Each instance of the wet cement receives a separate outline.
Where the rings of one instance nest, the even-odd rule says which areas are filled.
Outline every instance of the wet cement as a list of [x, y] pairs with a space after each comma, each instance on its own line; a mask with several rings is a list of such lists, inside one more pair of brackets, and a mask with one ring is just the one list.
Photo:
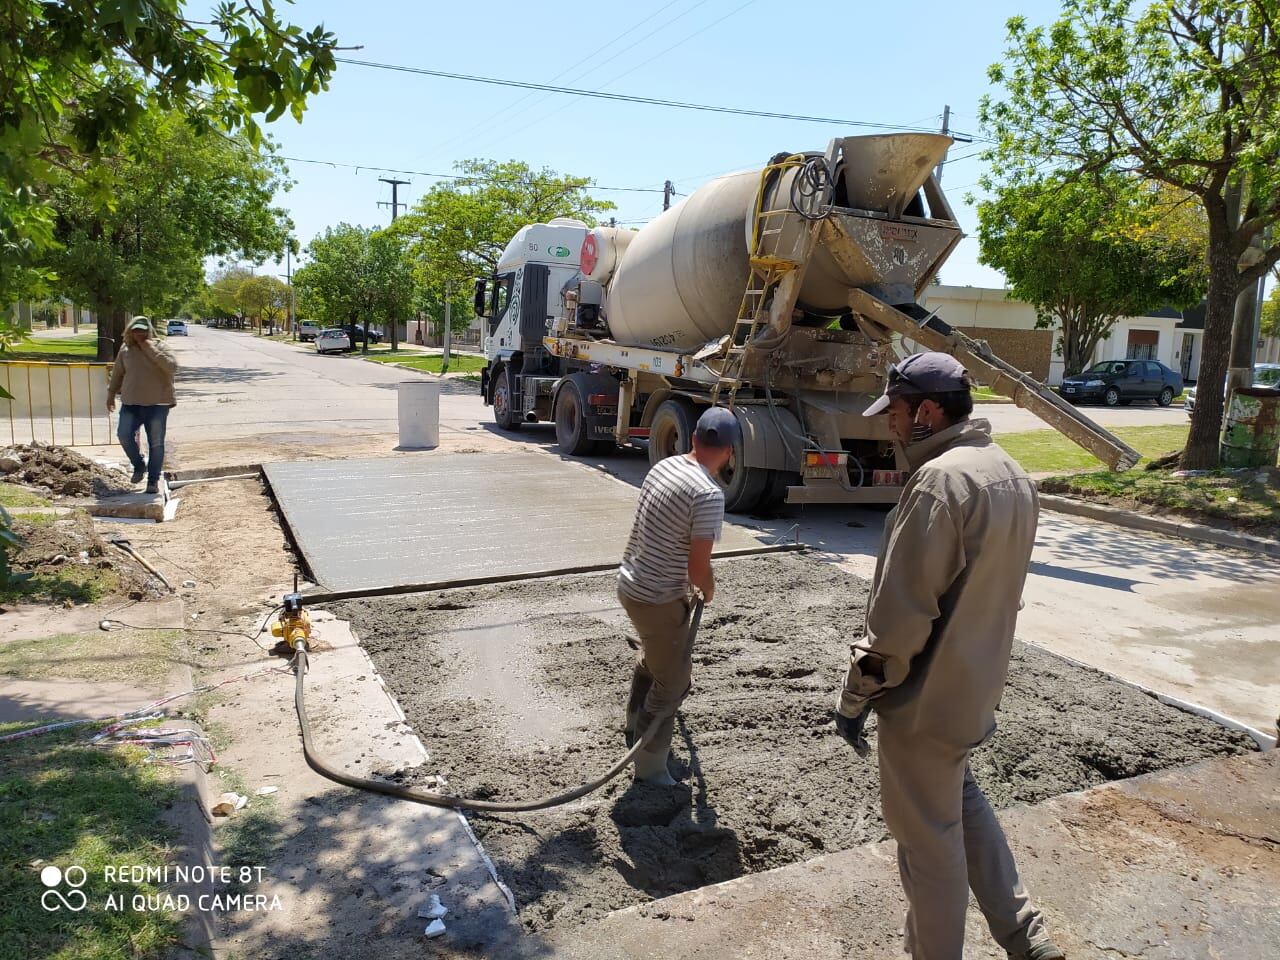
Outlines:
[[[833, 733], [832, 708], [851, 640], [861, 629], [868, 584], [829, 565], [797, 554], [717, 562], [718, 599], [706, 612], [695, 647], [693, 689], [679, 714], [671, 768], [682, 784], [673, 790], [634, 785], [626, 775], [571, 807], [535, 814], [473, 818], [474, 828], [517, 898], [523, 922], [531, 930], [580, 923], [633, 904], [885, 838], [875, 760], [861, 760]], [[333, 609], [353, 626], [432, 756], [419, 775], [443, 774], [452, 792], [483, 798], [523, 799], [556, 793], [604, 770], [625, 750], [619, 728], [634, 655], [625, 642], [629, 624], [617, 601], [611, 574], [344, 603]], [[1033, 802], [1095, 784], [1254, 748], [1251, 740], [1033, 647], [1017, 644], [995, 737], [972, 755], [974, 774], [996, 806]]]

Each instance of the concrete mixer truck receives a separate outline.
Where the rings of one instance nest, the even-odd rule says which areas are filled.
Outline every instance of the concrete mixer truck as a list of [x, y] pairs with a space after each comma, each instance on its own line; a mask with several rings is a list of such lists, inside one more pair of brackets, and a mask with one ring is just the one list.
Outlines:
[[513, 431], [526, 423], [553, 421], [559, 448], [568, 455], [585, 455], [609, 444], [647, 446], [650, 463], [687, 450], [700, 409], [713, 403], [731, 408], [743, 426], [743, 437], [722, 477], [728, 510], [745, 512], [773, 502], [830, 503], [894, 502], [900, 494], [906, 462], [883, 417], [861, 416], [873, 398], [881, 393], [889, 364], [915, 349], [945, 350], [957, 356], [977, 379], [1029, 409], [1117, 470], [1133, 466], [1139, 455], [1042, 385], [918, 305], [918, 298], [963, 235], [934, 172], [952, 140], [939, 134], [895, 134], [835, 139], [825, 151], [777, 155], [761, 168], [718, 177], [637, 231], [587, 225], [567, 218], [523, 227], [508, 244], [494, 276], [476, 282], [475, 310], [487, 326], [481, 390], [500, 428]]

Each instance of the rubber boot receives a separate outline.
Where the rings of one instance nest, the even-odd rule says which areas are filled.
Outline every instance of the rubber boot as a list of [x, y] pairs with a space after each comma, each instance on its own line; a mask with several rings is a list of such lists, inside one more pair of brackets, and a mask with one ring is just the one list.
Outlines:
[[677, 781], [672, 778], [667, 767], [668, 752], [654, 753], [641, 749], [636, 755], [634, 762], [634, 779], [639, 782], [660, 786], [677, 786]]
[[637, 738], [642, 735], [644, 731], [638, 728], [644, 703], [652, 685], [652, 678], [642, 672], [638, 663], [634, 668], [626, 711], [624, 730], [627, 749], [633, 746]]
[[1008, 954], [1010, 960], [1065, 960], [1065, 955], [1061, 949], [1050, 940], [1044, 940], [1032, 945], [1027, 952], [1020, 954]]

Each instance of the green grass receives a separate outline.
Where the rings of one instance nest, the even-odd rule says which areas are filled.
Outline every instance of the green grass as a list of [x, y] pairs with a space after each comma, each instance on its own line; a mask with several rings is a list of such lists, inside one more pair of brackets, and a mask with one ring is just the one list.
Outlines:
[[0, 506], [9, 507], [36, 507], [51, 506], [50, 501], [33, 493], [25, 488], [14, 484], [0, 482]]
[[1274, 536], [1280, 532], [1280, 471], [1216, 471], [1203, 476], [1176, 478], [1168, 471], [1135, 470], [1120, 474], [1104, 471], [1049, 478], [1041, 481], [1040, 488], [1047, 493], [1067, 494], [1105, 501], [1117, 506], [1132, 507], [1139, 504], [1155, 508], [1159, 513], [1174, 513], [1200, 520], [1225, 521], [1241, 529]]
[[1011, 399], [995, 393], [987, 386], [979, 385], [974, 388], [972, 392], [973, 399], [975, 403], [1013, 403]]
[[[1047, 429], [998, 435], [994, 439], [1029, 473], [1051, 473], [1097, 469], [1103, 465], [1099, 460], [1055, 430]], [[1185, 444], [1189, 426], [1180, 424], [1143, 427], [1116, 427], [1110, 431], [1137, 450], [1147, 460], [1182, 448]]]
[[[427, 355], [415, 355], [407, 353], [397, 356], [389, 353], [375, 357], [371, 356], [366, 359], [374, 362], [393, 363], [406, 368], [432, 373], [441, 373], [442, 356], [437, 354]], [[449, 373], [476, 373], [484, 369], [487, 364], [485, 357], [466, 354], [453, 354], [450, 359]]]
[[[155, 895], [164, 891], [150, 884], [124, 885], [104, 881], [103, 868], [108, 865], [163, 867], [172, 833], [161, 817], [176, 795], [165, 769], [144, 763], [145, 753], [139, 748], [101, 749], [83, 743], [91, 727], [79, 727], [0, 745], [0, 891], [0, 955], [51, 960], [157, 960], [170, 954], [179, 937], [179, 916], [170, 913], [104, 909], [109, 893]], [[45, 910], [41, 904], [41, 869], [50, 863], [64, 869], [75, 864], [85, 869], [87, 909], [79, 912]], [[0, 734], [15, 732], [28, 724], [0, 724]]]
[[73, 361], [81, 362], [96, 359], [98, 333], [94, 331], [67, 338], [45, 339], [26, 339], [17, 344], [14, 349], [0, 352], [0, 360]]
[[0, 674], [27, 680], [55, 678], [77, 680], [126, 681], [155, 685], [163, 682], [170, 672], [171, 661], [179, 639], [178, 631], [120, 629], [58, 635], [0, 645]]

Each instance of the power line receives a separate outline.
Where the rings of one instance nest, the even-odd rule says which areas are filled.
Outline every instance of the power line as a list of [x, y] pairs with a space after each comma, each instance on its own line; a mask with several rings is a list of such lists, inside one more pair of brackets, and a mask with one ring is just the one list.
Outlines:
[[[547, 83], [553, 83], [570, 74], [575, 74], [571, 79], [575, 80], [592, 73], [604, 65], [580, 69], [616, 43], [682, 0], [670, 0], [666, 4], [626, 29], [585, 57], [577, 61], [551, 78]], [[491, 121], [515, 108], [534, 96], [533, 92], [525, 94], [506, 106], [502, 107], [462, 133], [452, 137], [436, 149], [441, 152], [447, 147], [470, 136], [475, 132], [487, 129]], [[661, 24], [658, 29], [668, 26], [676, 20], [700, 6], [702, 1], [673, 19]], [[619, 56], [651, 36], [651, 32], [618, 52], [615, 56]], [[545, 98], [539, 98], [532, 106]]]
[[[818, 116], [802, 115], [696, 103], [578, 88], [465, 74], [424, 68], [339, 57], [337, 62], [377, 69], [523, 89], [538, 90], [568, 95], [696, 111], [761, 118], [910, 132], [937, 133], [933, 128]], [[975, 137], [975, 140], [991, 141]]]
[[[691, 33], [654, 55], [606, 81], [600, 86], [604, 88], [613, 84], [703, 33], [756, 2], [758, 0], [747, 0], [729, 12]], [[561, 105], [530, 121], [515, 130], [507, 132], [506, 136], [513, 136], [527, 129], [545, 122], [546, 120], [568, 108], [569, 103], [562, 103]], [[540, 99], [546, 100], [549, 94]]]
[[[463, 180], [504, 185], [529, 185], [529, 181], [462, 174], [445, 174], [334, 161], [276, 155], [277, 159], [291, 162], [321, 165], [374, 172], [409, 175], [451, 180]], [[611, 192], [629, 192], [663, 194], [664, 188], [604, 186], [591, 183], [584, 185], [583, 189]]]

